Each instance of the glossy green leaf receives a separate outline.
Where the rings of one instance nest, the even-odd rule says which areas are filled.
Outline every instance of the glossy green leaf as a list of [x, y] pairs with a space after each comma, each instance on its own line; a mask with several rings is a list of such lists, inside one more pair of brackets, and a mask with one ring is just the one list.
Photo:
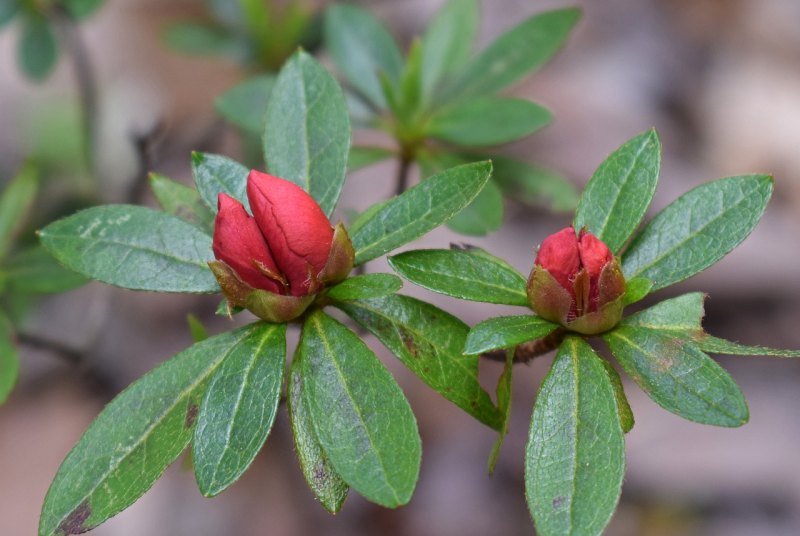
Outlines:
[[433, 250], [413, 250], [390, 257], [388, 262], [396, 272], [409, 281], [432, 291], [466, 300], [502, 304], [527, 306], [526, 281], [523, 276], [506, 262], [483, 251], [431, 249]]
[[563, 45], [569, 33], [580, 17], [580, 11], [574, 7], [540, 13], [530, 18], [500, 36], [466, 66], [460, 75], [456, 76], [448, 94], [462, 98], [490, 95], [500, 91], [536, 70], [553, 57]]
[[426, 127], [426, 133], [432, 137], [453, 144], [467, 146], [483, 146], [504, 144], [528, 136], [550, 123], [552, 115], [548, 110], [527, 100], [503, 97], [481, 97], [472, 100], [462, 101], [452, 106], [445, 107], [432, 116]]
[[45, 79], [52, 71], [56, 63], [58, 55], [58, 45], [53, 27], [45, 17], [34, 12], [29, 12], [22, 19], [21, 33], [18, 44], [17, 59], [20, 68], [31, 80], [39, 82]]
[[534, 408], [526, 451], [525, 483], [527, 500], [538, 534], [543, 536], [584, 535], [600, 535], [610, 519], [619, 499], [624, 472], [624, 437], [620, 424], [613, 387], [600, 359], [586, 342], [577, 337], [568, 337], [562, 345], [540, 389]]
[[149, 177], [152, 191], [161, 208], [168, 214], [175, 216], [193, 225], [208, 234], [213, 233], [214, 223], [214, 216], [202, 199], [198, 191], [157, 173], [151, 173]]
[[704, 301], [706, 297], [705, 293], [693, 292], [666, 300], [627, 317], [623, 321], [623, 325], [643, 327], [663, 332], [669, 332], [681, 336], [693, 336], [702, 333], [702, 319], [704, 315]]
[[478, 162], [449, 169], [433, 176], [385, 203], [376, 211], [356, 230], [351, 232], [351, 239], [356, 252], [356, 266], [378, 257], [421, 236], [445, 222], [451, 217], [470, 203], [485, 185], [491, 174], [491, 162]]
[[800, 350], [790, 350], [778, 349], [760, 346], [752, 346], [744, 345], [709, 335], [703, 334], [694, 339], [695, 343], [702, 351], [715, 354], [757, 356], [769, 356], [789, 358], [795, 358], [800, 357]]
[[193, 226], [175, 217], [145, 207], [126, 205], [105, 205], [87, 209], [48, 225], [39, 234], [42, 245], [65, 266], [88, 277], [110, 284], [130, 289], [166, 292], [208, 293], [219, 291], [219, 287], [207, 264], [214, 256], [211, 247], [211, 238]]
[[189, 313], [186, 318], [188, 326], [193, 342], [198, 343], [206, 340], [209, 336], [207, 329], [196, 315]]
[[449, 0], [435, 16], [425, 32], [422, 43], [422, 84], [423, 92], [429, 102], [441, 81], [456, 72], [468, 62], [471, 56], [472, 46], [477, 34], [480, 10], [477, 0]]
[[401, 279], [391, 274], [375, 273], [354, 276], [347, 279], [329, 289], [327, 296], [332, 299], [338, 301], [347, 301], [380, 297], [393, 294], [402, 288], [403, 284]]
[[211, 338], [182, 352], [133, 383], [105, 407], [64, 460], [46, 496], [40, 519], [39, 536], [59, 536], [82, 533], [95, 527], [129, 506], [147, 491], [168, 466], [181, 454], [190, 441], [203, 392], [209, 380], [222, 362], [231, 354], [251, 352], [260, 339], [260, 325], [256, 324]]
[[624, 305], [629, 305], [638, 302], [647, 296], [652, 288], [653, 284], [648, 278], [638, 277], [626, 281], [625, 290], [623, 297], [623, 301]]
[[350, 85], [378, 108], [386, 107], [386, 103], [379, 77], [382, 72], [393, 84], [398, 81], [403, 68], [403, 59], [395, 41], [382, 24], [374, 18], [369, 11], [353, 5], [337, 4], [328, 8], [325, 18], [325, 34], [326, 46], [338, 70], [347, 80]]
[[626, 396], [621, 378], [614, 366], [605, 359], [600, 359], [608, 375], [614, 390], [618, 413], [619, 413], [622, 430], [626, 435], [634, 427], [635, 421], [633, 413]]
[[40, 246], [33, 246], [12, 255], [4, 266], [2, 270], [6, 277], [7, 288], [12, 291], [24, 294], [53, 293], [64, 292], [81, 286], [88, 281], [85, 277], [62, 266], [53, 256]]
[[380, 162], [395, 156], [395, 151], [379, 147], [351, 147], [348, 162], [348, 171], [351, 172]]
[[575, 215], [574, 226], [577, 229], [585, 228], [603, 241], [617, 255], [640, 223], [654, 195], [659, 175], [661, 156], [660, 140], [655, 130], [650, 130], [631, 139], [610, 155], [598, 168], [584, 190]]
[[192, 152], [192, 172], [198, 193], [215, 215], [218, 209], [218, 194], [223, 192], [242, 202], [249, 212], [250, 208], [246, 193], [247, 177], [250, 171], [246, 167], [231, 159], [220, 155], [206, 153]]
[[491, 157], [494, 167], [493, 180], [509, 198], [534, 205], [544, 205], [555, 211], [564, 212], [571, 212], [577, 207], [578, 199], [578, 194], [575, 186], [560, 175], [550, 170], [505, 156], [494, 155]]
[[9, 321], [1, 311], [0, 314], [0, 406], [5, 402], [16, 384], [19, 373], [20, 366], [18, 353], [13, 338], [12, 326]]
[[163, 36], [164, 40], [169, 47], [186, 54], [199, 55], [230, 54], [237, 54], [240, 50], [240, 46], [233, 37], [222, 29], [211, 25], [189, 22], [179, 22], [168, 27]]
[[741, 391], [725, 370], [688, 340], [652, 329], [638, 326], [621, 325], [613, 331], [605, 334], [603, 338], [622, 367], [654, 401], [669, 411], [692, 421], [719, 426], [736, 427], [745, 424], [749, 417], [748, 409]]
[[660, 212], [635, 238], [623, 256], [623, 271], [627, 279], [639, 276], [646, 277], [654, 282], [653, 291], [683, 280], [707, 268], [722, 258], [748, 236], [762, 216], [773, 190], [773, 178], [766, 175], [747, 175], [717, 180], [700, 186], [683, 195]]
[[504, 214], [504, 205], [502, 193], [494, 181], [490, 180], [472, 202], [450, 219], [447, 223], [448, 228], [458, 233], [470, 236], [484, 236], [499, 229], [502, 225]]
[[498, 411], [501, 417], [501, 427], [496, 440], [490, 453], [487, 465], [488, 472], [491, 476], [494, 471], [499, 455], [501, 449], [508, 431], [511, 412], [512, 394], [512, 383], [514, 360], [514, 351], [510, 349], [506, 353], [506, 359], [503, 371], [498, 381], [496, 392]]
[[81, 19], [93, 14], [104, 2], [106, 0], [62, 0], [65, 7], [74, 18]]
[[495, 429], [500, 427], [500, 415], [478, 381], [478, 370], [479, 358], [475, 356], [463, 356], [462, 352], [469, 328], [460, 320], [430, 304], [403, 295], [393, 295], [382, 298], [335, 304], [360, 325], [377, 337], [401, 362], [430, 387], [484, 424]]
[[248, 79], [238, 84], [215, 99], [215, 107], [218, 113], [228, 121], [237, 127], [251, 134], [261, 136], [265, 130], [267, 106], [276, 80], [275, 74], [261, 74]]
[[287, 404], [294, 440], [296, 453], [304, 476], [311, 490], [326, 510], [332, 513], [337, 513], [343, 505], [349, 492], [349, 486], [343, 481], [334, 468], [319, 442], [317, 435], [314, 429], [305, 399], [302, 375], [302, 356], [298, 353], [294, 357], [289, 374], [289, 381], [287, 391]]
[[267, 122], [264, 134], [264, 155], [271, 174], [291, 181], [308, 191], [330, 218], [339, 197], [345, 177], [350, 146], [350, 124], [344, 95], [333, 77], [314, 58], [300, 50], [285, 64], [278, 77], [267, 108]]
[[321, 311], [317, 311], [306, 318], [298, 348], [302, 361], [302, 374], [305, 390], [305, 401], [320, 443], [335, 469], [342, 479], [367, 499], [384, 506], [393, 508], [408, 503], [417, 482], [421, 458], [421, 444], [414, 415], [399, 386], [369, 348], [350, 330]]
[[223, 491], [237, 480], [251, 464], [266, 440], [276, 416], [280, 398], [286, 354], [286, 324], [262, 324], [250, 338], [251, 344], [229, 354], [214, 375], [207, 389], [198, 413], [192, 448], [192, 457], [195, 474], [200, 492], [206, 496], [213, 496]]
[[545, 337], [557, 329], [558, 325], [534, 315], [517, 315], [491, 318], [479, 323], [471, 329], [465, 343], [464, 353], [468, 355], [477, 355], [492, 350], [504, 348], [512, 348], [520, 344]]
[[19, 172], [5, 187], [0, 195], [0, 261], [4, 258], [10, 249], [26, 218], [32, 206], [38, 190], [38, 172], [33, 165], [27, 164]]

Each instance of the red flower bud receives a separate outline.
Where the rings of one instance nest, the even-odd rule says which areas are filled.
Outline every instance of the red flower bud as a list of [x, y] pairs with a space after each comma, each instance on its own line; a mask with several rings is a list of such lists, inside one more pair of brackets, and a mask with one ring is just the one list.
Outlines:
[[601, 240], [583, 229], [577, 237], [574, 228], [568, 227], [546, 238], [542, 243], [528, 282], [528, 296], [531, 307], [539, 316], [561, 324], [571, 330], [586, 334], [595, 334], [610, 329], [620, 320], [623, 306], [622, 299], [625, 289], [625, 282], [618, 260]]
[[325, 285], [343, 280], [352, 269], [354, 252], [346, 232], [340, 223], [334, 232], [329, 220], [314, 199], [302, 189], [291, 182], [253, 170], [247, 178], [247, 196], [254, 215], [250, 217], [240, 202], [223, 193], [219, 194], [219, 211], [216, 218], [212, 249], [217, 260], [209, 264], [229, 302], [249, 309], [259, 317], [271, 322], [284, 322], [297, 317], [313, 302], [315, 294]]

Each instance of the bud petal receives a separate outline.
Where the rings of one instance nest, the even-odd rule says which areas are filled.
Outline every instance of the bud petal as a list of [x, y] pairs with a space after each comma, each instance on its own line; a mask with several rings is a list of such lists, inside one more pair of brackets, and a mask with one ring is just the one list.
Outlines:
[[[219, 210], [215, 220], [215, 229], [213, 237], [213, 249], [215, 257], [225, 263], [237, 273], [240, 278], [253, 288], [260, 288], [279, 293], [282, 287], [274, 274], [277, 274], [277, 268], [262, 234], [253, 218], [249, 216], [241, 203], [224, 193], [220, 193], [218, 199]], [[272, 272], [272, 277], [266, 275]]]
[[353, 269], [355, 252], [346, 230], [340, 222], [335, 228], [330, 254], [326, 264], [320, 275], [320, 279], [323, 284], [328, 285], [339, 283], [345, 279]]
[[574, 279], [581, 266], [578, 245], [578, 240], [574, 228], [570, 226], [548, 237], [542, 242], [534, 264], [544, 267], [567, 291], [574, 295], [572, 289]]
[[542, 266], [535, 265], [528, 280], [527, 291], [529, 303], [536, 314], [547, 320], [564, 325], [574, 316], [574, 300], [572, 296], [550, 272]]
[[275, 262], [288, 281], [291, 294], [295, 296], [301, 296], [314, 291], [317, 285], [316, 278], [325, 267], [329, 257], [333, 236], [333, 231], [330, 222], [314, 199], [300, 187], [286, 180], [253, 170], [249, 174], [247, 182], [247, 194], [255, 219], [268, 245]]

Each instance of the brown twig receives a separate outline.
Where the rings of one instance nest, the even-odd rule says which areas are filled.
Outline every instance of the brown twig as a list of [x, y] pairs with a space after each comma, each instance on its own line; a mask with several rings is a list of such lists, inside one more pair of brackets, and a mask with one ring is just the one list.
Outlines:
[[[566, 330], [559, 328], [546, 337], [527, 342], [520, 345], [515, 348], [514, 357], [514, 363], [527, 363], [536, 357], [549, 352], [557, 348], [561, 343], [566, 335]], [[502, 349], [488, 352], [481, 355], [482, 358], [503, 362], [506, 362], [506, 350]]]
[[409, 178], [412, 159], [405, 155], [401, 155], [398, 168], [395, 185], [395, 195], [401, 195], [408, 187]]

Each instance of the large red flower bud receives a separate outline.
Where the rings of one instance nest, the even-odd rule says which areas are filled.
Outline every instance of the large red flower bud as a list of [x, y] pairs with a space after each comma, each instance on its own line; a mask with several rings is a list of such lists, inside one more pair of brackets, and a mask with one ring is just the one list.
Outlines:
[[625, 289], [625, 281], [618, 260], [601, 240], [583, 229], [577, 237], [573, 227], [568, 227], [546, 238], [541, 245], [528, 281], [528, 296], [531, 307], [541, 317], [561, 324], [571, 330], [586, 334], [595, 334], [608, 330], [620, 321], [623, 306], [622, 299]]
[[248, 308], [259, 317], [272, 322], [284, 322], [297, 317], [312, 303], [316, 295], [325, 285], [342, 281], [353, 267], [354, 252], [346, 232], [341, 224], [334, 229], [320, 207], [309, 194], [291, 182], [253, 170], [247, 178], [247, 196], [254, 215], [250, 216], [240, 202], [223, 193], [219, 194], [219, 211], [216, 218], [213, 248], [217, 260], [209, 264], [230, 304]]

